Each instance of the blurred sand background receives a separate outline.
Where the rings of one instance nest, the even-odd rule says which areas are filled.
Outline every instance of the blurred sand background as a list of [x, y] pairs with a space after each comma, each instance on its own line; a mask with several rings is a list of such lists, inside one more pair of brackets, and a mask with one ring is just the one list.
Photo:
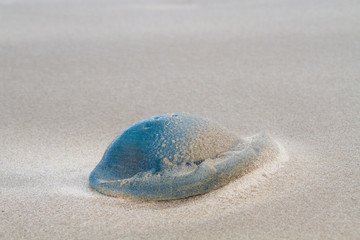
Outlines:
[[[179, 1], [175, 0], [127, 1], [50, 1], [0, 0], [0, 239], [360, 239], [360, 1], [304, 0]], [[265, 131], [278, 140], [287, 151], [288, 159], [265, 174], [261, 170], [212, 193], [183, 200], [163, 202], [140, 202], [129, 199], [106, 197], [89, 188], [88, 175], [100, 160], [109, 143], [123, 130], [131, 124], [145, 117], [167, 112], [189, 112], [213, 119], [244, 137]]]

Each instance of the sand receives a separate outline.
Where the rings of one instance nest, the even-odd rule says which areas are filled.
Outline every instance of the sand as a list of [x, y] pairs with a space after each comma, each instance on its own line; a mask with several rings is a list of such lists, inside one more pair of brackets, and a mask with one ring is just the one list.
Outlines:
[[[92, 1], [50, 1], [0, 0], [0, 239], [360, 239], [360, 29], [360, 2], [347, 0], [239, 1]], [[284, 147], [283, 158], [211, 193], [183, 200], [159, 202], [141, 202], [125, 198], [112, 198], [100, 194], [89, 187], [88, 176], [100, 160], [109, 143], [123, 130], [133, 123], [146, 117], [169, 112], [189, 112], [215, 120], [242, 137], [265, 131]]]

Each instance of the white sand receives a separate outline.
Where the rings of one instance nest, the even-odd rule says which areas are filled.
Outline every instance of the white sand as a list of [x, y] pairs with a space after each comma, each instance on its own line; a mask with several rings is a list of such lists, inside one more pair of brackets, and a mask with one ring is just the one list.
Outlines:
[[[0, 239], [282, 239], [360, 239], [360, 1], [303, 0], [283, 1], [279, 0], [239, 1], [131, 1], [24, 1], [0, 0], [0, 134], [1, 138], [0, 183]], [[263, 169], [212, 193], [184, 200], [164, 202], [138, 202], [128, 199], [106, 197], [88, 188], [88, 175], [100, 160], [104, 151], [115, 136], [132, 123], [145, 117], [168, 112], [189, 112], [213, 119], [242, 136], [248, 136], [265, 130], [284, 146], [289, 157], [288, 161], [275, 163], [269, 168]]]

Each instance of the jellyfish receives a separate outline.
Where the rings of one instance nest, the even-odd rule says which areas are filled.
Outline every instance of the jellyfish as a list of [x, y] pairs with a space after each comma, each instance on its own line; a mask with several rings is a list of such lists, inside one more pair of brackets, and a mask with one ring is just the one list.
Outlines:
[[229, 130], [210, 120], [189, 113], [175, 113], [158, 115], [141, 120], [132, 125], [121, 133], [109, 146], [105, 152], [102, 159], [91, 173], [89, 179], [90, 186], [102, 194], [115, 197], [126, 196], [144, 200], [165, 200], [178, 199], [203, 194], [219, 188], [227, 184], [232, 180], [242, 176], [274, 157], [278, 151], [276, 144], [267, 134], [263, 133], [245, 138], [241, 138]]

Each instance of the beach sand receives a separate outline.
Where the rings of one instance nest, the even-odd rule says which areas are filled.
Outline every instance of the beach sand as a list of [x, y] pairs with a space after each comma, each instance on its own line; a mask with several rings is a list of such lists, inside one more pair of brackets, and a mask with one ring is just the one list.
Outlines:
[[[50, 1], [0, 0], [0, 239], [360, 239], [360, 14], [360, 1], [265, 0], [247, 1], [91, 1]], [[204, 195], [173, 201], [143, 202], [127, 198], [115, 198], [104, 196], [89, 187], [88, 178], [109, 144], [120, 132], [138, 120], [154, 115], [174, 112], [188, 112], [212, 119], [244, 138], [265, 131], [284, 147], [281, 157], [222, 188]]]

